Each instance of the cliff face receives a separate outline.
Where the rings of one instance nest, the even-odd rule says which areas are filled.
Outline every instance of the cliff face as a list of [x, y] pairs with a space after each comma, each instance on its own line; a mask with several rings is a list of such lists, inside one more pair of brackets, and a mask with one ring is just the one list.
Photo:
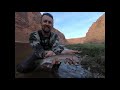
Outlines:
[[97, 21], [92, 24], [92, 26], [91, 26], [86, 34], [85, 41], [83, 42], [91, 42], [100, 43], [105, 42], [105, 14], [103, 15], [99, 18], [98, 19]]
[[41, 14], [38, 12], [16, 12], [15, 15], [15, 41], [26, 42], [28, 42], [29, 34], [33, 31], [35, 31], [41, 28], [40, 22], [41, 20]]
[[70, 44], [76, 44], [80, 43], [83, 44], [85, 39], [85, 37], [81, 37], [83, 38], [77, 38], [67, 39], [69, 45]]
[[[15, 12], [15, 42], [29, 43], [28, 42], [29, 36], [31, 32], [38, 30], [42, 29], [41, 28], [41, 22], [40, 24], [41, 20], [41, 16], [40, 12]], [[66, 44], [67, 42], [65, 38], [64, 34], [63, 34], [58, 30], [56, 30], [55, 27], [52, 31], [56, 33], [56, 35], [57, 33], [60, 39], [60, 41], [62, 44]]]

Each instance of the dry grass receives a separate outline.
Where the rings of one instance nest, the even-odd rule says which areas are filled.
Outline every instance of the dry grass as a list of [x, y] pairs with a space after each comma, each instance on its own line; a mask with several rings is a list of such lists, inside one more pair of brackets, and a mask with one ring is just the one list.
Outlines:
[[105, 44], [99, 44], [88, 43], [84, 44], [80, 44], [68, 45], [65, 47], [69, 47], [67, 48], [78, 50], [83, 52], [80, 54], [79, 54], [81, 57], [81, 64], [83, 67], [84, 68], [90, 70], [93, 74], [93, 78], [105, 78]]

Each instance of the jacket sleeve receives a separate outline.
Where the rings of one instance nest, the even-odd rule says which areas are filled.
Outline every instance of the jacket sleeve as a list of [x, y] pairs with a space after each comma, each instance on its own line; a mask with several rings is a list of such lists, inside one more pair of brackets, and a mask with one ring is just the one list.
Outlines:
[[40, 38], [37, 32], [32, 32], [34, 33], [31, 33], [29, 38], [29, 42], [32, 47], [34, 51], [36, 56], [42, 58], [44, 57], [45, 53], [44, 49], [43, 48], [40, 43]]
[[55, 34], [54, 38], [54, 42], [52, 47], [52, 51], [57, 55], [61, 53], [64, 49], [64, 47], [60, 44], [59, 39], [57, 34]]

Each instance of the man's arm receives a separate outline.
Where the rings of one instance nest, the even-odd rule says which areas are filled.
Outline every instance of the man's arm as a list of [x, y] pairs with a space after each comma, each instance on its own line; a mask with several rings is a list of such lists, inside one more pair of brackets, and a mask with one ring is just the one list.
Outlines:
[[58, 35], [56, 33], [54, 37], [54, 42], [52, 48], [52, 50], [56, 55], [61, 54], [61, 53], [64, 49], [63, 45], [62, 47], [59, 41]]
[[37, 32], [34, 32], [30, 34], [29, 40], [30, 44], [34, 50], [35, 52], [35, 54], [37, 57], [44, 58], [45, 54], [45, 52], [43, 48], [40, 43], [40, 38]]

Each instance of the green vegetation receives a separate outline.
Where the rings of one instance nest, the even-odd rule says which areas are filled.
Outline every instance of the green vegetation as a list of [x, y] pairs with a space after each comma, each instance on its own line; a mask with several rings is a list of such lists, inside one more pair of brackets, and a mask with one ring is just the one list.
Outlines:
[[91, 43], [88, 43], [84, 44], [77, 44], [67, 45], [66, 47], [70, 49], [82, 51], [83, 52], [79, 54], [81, 57], [81, 64], [83, 67], [84, 68], [89, 70], [93, 73], [93, 77], [96, 78], [105, 78], [105, 44], [97, 44]]

